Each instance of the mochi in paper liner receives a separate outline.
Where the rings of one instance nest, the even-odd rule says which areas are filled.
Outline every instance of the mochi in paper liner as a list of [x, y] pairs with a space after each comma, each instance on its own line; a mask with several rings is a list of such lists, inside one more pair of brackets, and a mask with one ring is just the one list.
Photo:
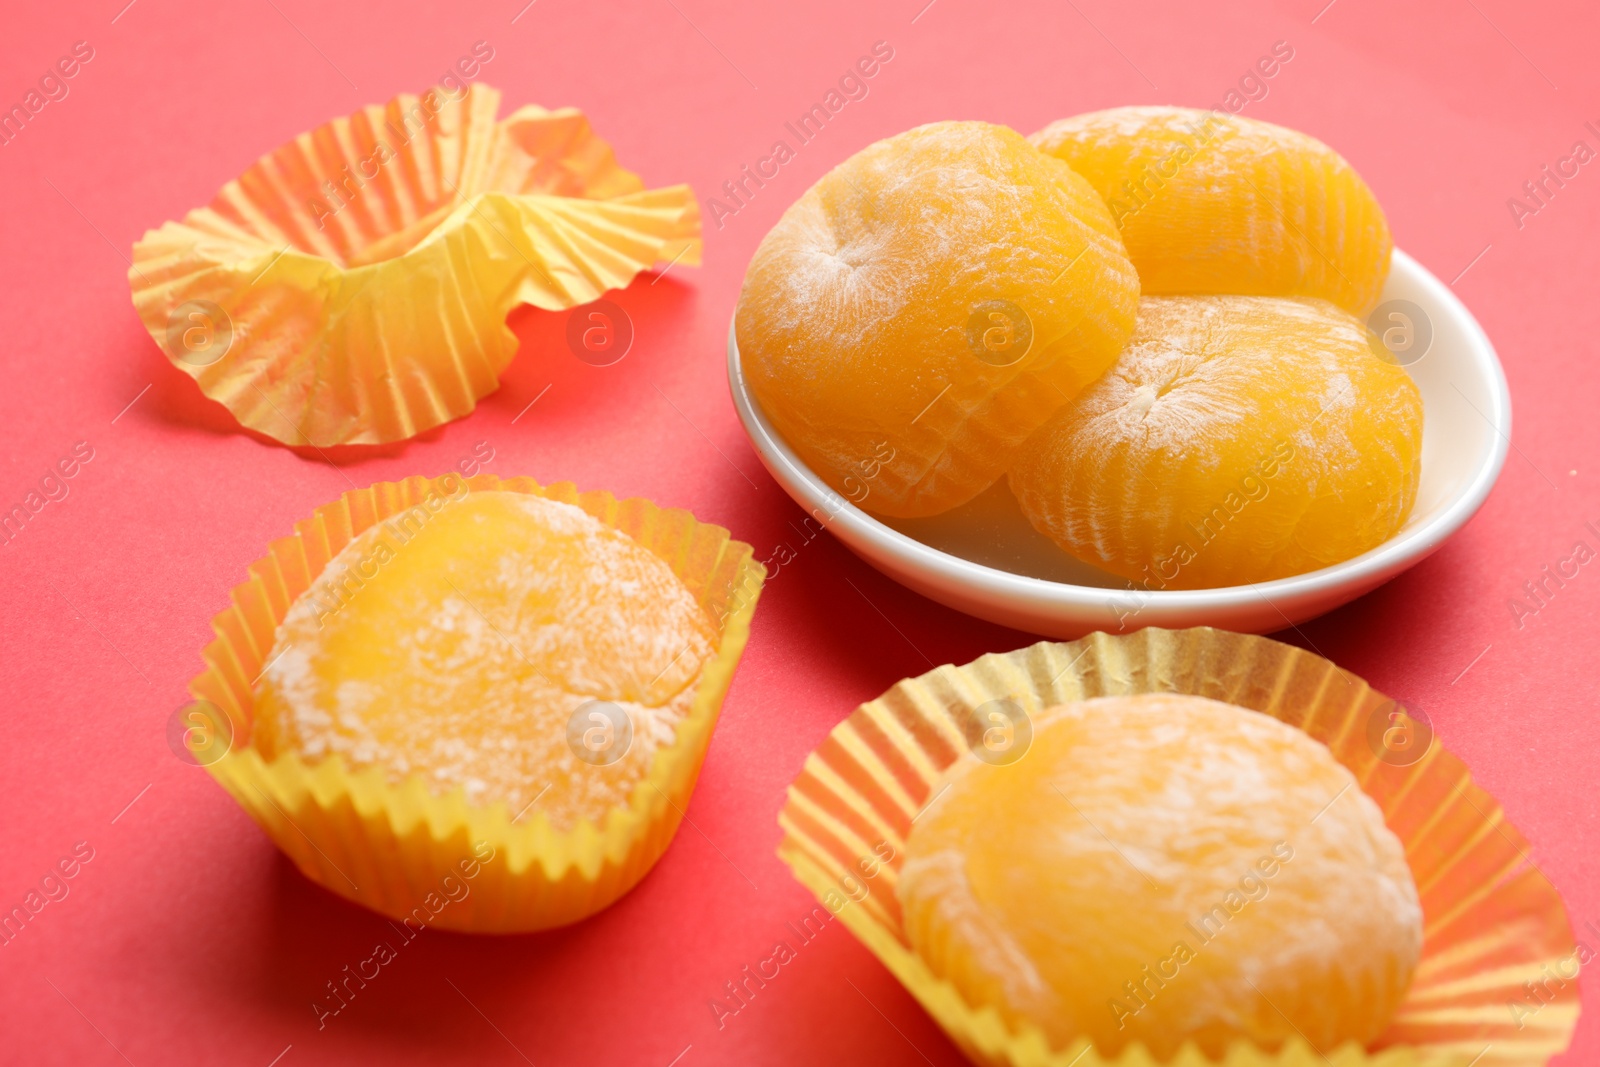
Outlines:
[[[1045, 643], [908, 678], [852, 713], [807, 759], [779, 816], [783, 836], [777, 852], [799, 880], [875, 954], [974, 1062], [997, 1067], [1149, 1067], [1159, 1062], [1190, 1067], [1423, 1067], [1535, 1067], [1568, 1047], [1579, 1011], [1575, 942], [1560, 896], [1528, 857], [1529, 846], [1497, 803], [1437, 741], [1409, 767], [1381, 760], [1367, 730], [1375, 715], [1388, 727], [1395, 704], [1357, 677], [1318, 656], [1266, 638], [1207, 628], [1173, 631], [1149, 628], [1123, 637], [1098, 633], [1072, 643]], [[1412, 984], [1385, 1033], [1368, 1050], [1354, 1044], [1318, 1051], [1296, 1037], [1275, 1053], [1240, 1040], [1218, 1061], [1188, 1042], [1171, 1060], [1157, 1061], [1141, 1043], [1107, 1057], [1083, 1037], [1066, 1048], [1051, 1048], [1037, 1027], [1012, 1028], [993, 1007], [973, 1005], [922, 961], [905, 936], [895, 889], [912, 821], [930, 799], [934, 785], [965, 744], [961, 716], [990, 700], [1010, 697], [1031, 716], [1060, 703], [1149, 691], [1201, 695], [1272, 715], [1325, 743], [1379, 807], [1406, 850], [1424, 912], [1424, 944]], [[1529, 981], [1552, 997], [1540, 1006], [1523, 987]]]
[[[542, 487], [530, 479], [448, 475], [432, 481], [420, 477], [354, 490], [319, 508], [250, 567], [250, 577], [232, 591], [232, 605], [213, 619], [214, 639], [201, 654], [207, 667], [189, 686], [195, 699], [213, 704], [226, 724], [220, 757], [198, 759], [304, 874], [327, 889], [391, 918], [467, 932], [500, 933], [527, 932], [574, 922], [606, 907], [632, 888], [664, 853], [683, 818], [731, 678], [743, 650], [765, 573], [748, 544], [731, 539], [727, 530], [638, 498], [619, 501], [604, 491], [580, 493], [568, 482]], [[504, 804], [469, 806], [460, 787], [442, 796], [431, 791], [419, 773], [394, 786], [376, 766], [352, 773], [338, 755], [310, 763], [291, 752], [268, 761], [252, 744], [253, 687], [274, 644], [278, 623], [331, 559], [361, 531], [394, 515], [461, 493], [501, 489], [573, 504], [662, 557], [718, 626], [718, 646], [703, 668], [688, 713], [676, 724], [673, 742], [656, 750], [648, 776], [635, 787], [626, 806], [613, 806], [600, 826], [587, 819], [559, 832], [539, 808], [513, 815]], [[446, 893], [463, 885], [468, 889], [458, 901]]]

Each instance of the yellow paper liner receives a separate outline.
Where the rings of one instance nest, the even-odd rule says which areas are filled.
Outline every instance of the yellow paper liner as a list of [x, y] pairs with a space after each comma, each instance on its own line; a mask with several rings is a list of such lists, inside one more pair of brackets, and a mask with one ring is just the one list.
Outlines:
[[[497, 123], [500, 93], [478, 83], [454, 98], [440, 90], [400, 97], [334, 120], [271, 152], [220, 191], [211, 204], [146, 234], [134, 247], [129, 276], [134, 305], [144, 325], [176, 367], [195, 378], [205, 395], [227, 406], [243, 425], [289, 445], [375, 444], [404, 439], [467, 413], [494, 387], [518, 345], [504, 318], [519, 303], [556, 311], [592, 301], [659, 262], [699, 263], [700, 223], [697, 201], [686, 184], [647, 191], [577, 111], [524, 107]], [[209, 301], [225, 314], [232, 344], [186, 352], [169, 338], [169, 318], [190, 301]]]
[[[977, 1064], [1047, 1067], [1155, 1064], [1304, 1067], [1445, 1064], [1502, 1067], [1542, 1064], [1569, 1044], [1579, 1011], [1573, 938], [1561, 897], [1528, 858], [1528, 845], [1491, 795], [1473, 783], [1465, 765], [1436, 742], [1410, 767], [1381, 761], [1367, 738], [1368, 721], [1396, 706], [1360, 679], [1318, 656], [1269, 639], [1207, 628], [1173, 631], [1149, 628], [1124, 637], [1098, 633], [1072, 643], [1043, 643], [909, 678], [855, 711], [808, 758], [779, 817], [784, 835], [777, 852], [797, 878], [873, 952]], [[923, 963], [904, 936], [895, 888], [912, 820], [928, 801], [934, 784], [964, 746], [960, 715], [991, 699], [1010, 696], [1031, 716], [1060, 702], [1151, 691], [1194, 693], [1271, 714], [1326, 744], [1376, 802], [1406, 849], [1424, 912], [1424, 945], [1414, 981], [1389, 1028], [1371, 1048], [1314, 1049], [1297, 1038], [1275, 1053], [1241, 1041], [1217, 1062], [1187, 1043], [1174, 1059], [1157, 1062], [1141, 1044], [1104, 1057], [1084, 1038], [1067, 1049], [1051, 1049], [1037, 1027], [1011, 1028], [992, 1007], [974, 1007]], [[1523, 986], [1528, 981], [1555, 995], [1540, 1008]], [[886, 843], [894, 858], [878, 866], [874, 849]]]
[[[338, 552], [360, 531], [457, 486], [418, 477], [350, 492], [322, 507], [250, 567], [250, 577], [231, 592], [232, 605], [212, 621], [216, 637], [202, 653], [207, 668], [189, 685], [194, 698], [211, 702], [228, 715], [234, 737], [228, 751], [206, 768], [307, 876], [331, 891], [396, 919], [418, 916], [417, 922], [456, 930], [503, 933], [532, 931], [574, 922], [611, 904], [636, 884], [663, 854], [684, 815], [725, 694], [743, 649], [765, 572], [747, 544], [679, 509], [665, 509], [639, 497], [620, 501], [605, 492], [578, 492], [570, 482], [542, 487], [531, 479], [482, 475], [462, 480], [469, 491], [509, 490], [572, 504], [644, 545], [668, 563], [713, 620], [720, 620], [717, 652], [704, 666], [690, 707], [670, 745], [657, 750], [648, 775], [634, 790], [626, 808], [614, 807], [599, 828], [586, 819], [568, 832], [557, 832], [536, 805], [519, 819], [504, 806], [470, 807], [459, 789], [447, 795], [433, 795], [417, 775], [394, 787], [376, 767], [352, 774], [337, 756], [310, 765], [291, 752], [269, 762], [249, 743], [254, 709], [252, 692], [288, 608]], [[443, 883], [482, 841], [495, 851], [469, 884], [469, 894], [435, 913], [426, 898], [444, 899]]]

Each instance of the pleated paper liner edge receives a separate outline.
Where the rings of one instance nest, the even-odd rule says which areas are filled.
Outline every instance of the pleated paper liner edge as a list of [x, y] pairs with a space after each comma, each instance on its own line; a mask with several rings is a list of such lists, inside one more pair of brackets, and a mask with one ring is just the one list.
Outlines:
[[[135, 245], [128, 275], [135, 309], [167, 359], [246, 427], [289, 446], [387, 443], [408, 438], [469, 413], [495, 387], [518, 345], [504, 319], [520, 303], [556, 311], [588, 303], [660, 263], [698, 264], [701, 235], [698, 203], [687, 185], [645, 190], [578, 111], [524, 107], [496, 123], [497, 92], [479, 84], [437, 107], [433, 121], [412, 132], [407, 116], [419, 99], [408, 95], [327, 122], [274, 149], [223, 189], [211, 203], [145, 234]], [[373, 143], [400, 145], [381, 165], [373, 164]]]
[[[742, 653], [765, 573], [748, 544], [732, 539], [727, 530], [641, 498], [618, 500], [607, 492], [578, 492], [570, 482], [541, 486], [533, 479], [484, 475], [377, 483], [319, 507], [250, 567], [250, 577], [232, 590], [231, 605], [212, 620], [216, 637], [201, 653], [207, 667], [190, 684], [191, 695], [220, 707], [232, 725], [233, 744], [206, 768], [310, 880], [391, 918], [470, 932], [526, 932], [574, 922], [606, 907], [632, 888], [665, 852], [683, 817], [732, 676]], [[718, 650], [702, 671], [690, 709], [678, 724], [672, 745], [657, 751], [647, 778], [636, 787], [626, 807], [613, 808], [600, 828], [586, 821], [562, 834], [537, 809], [516, 822], [503, 804], [482, 808], [467, 806], [460, 791], [434, 796], [417, 775], [394, 787], [375, 769], [352, 774], [338, 757], [309, 764], [290, 753], [268, 762], [249, 742], [253, 688], [286, 610], [335, 554], [361, 530], [403, 511], [447, 499], [459, 484], [471, 492], [499, 489], [536, 495], [578, 506], [598, 520], [633, 537], [666, 561], [718, 624]]]
[[[1037, 1028], [1012, 1031], [992, 1008], [976, 1009], [925, 966], [903, 937], [894, 886], [911, 822], [930, 797], [932, 784], [965, 744], [958, 714], [987, 700], [1010, 697], [1030, 715], [1054, 704], [1104, 695], [1157, 691], [1191, 692], [1267, 712], [1323, 741], [1379, 805], [1404, 846], [1423, 902], [1425, 938], [1416, 978], [1388, 1031], [1367, 1051], [1352, 1045], [1325, 1054], [1298, 1043], [1273, 1053], [1242, 1041], [1217, 1061], [1189, 1048], [1170, 1063], [1299, 1065], [1312, 1063], [1502, 1067], [1542, 1064], [1568, 1046], [1578, 1013], [1575, 944], [1560, 896], [1527, 857], [1528, 846], [1490, 795], [1474, 784], [1462, 763], [1435, 741], [1416, 762], [1403, 766], [1367, 739], [1372, 719], [1422, 729], [1387, 697], [1321, 657], [1270, 639], [1203, 628], [1175, 632], [1151, 628], [1124, 637], [1096, 634], [1071, 643], [1045, 642], [904, 680], [850, 714], [806, 760], [779, 816], [783, 837], [777, 853], [827, 910], [836, 914], [929, 1011], [957, 1044], [978, 1063], [1088, 1067], [1156, 1063], [1141, 1045], [1110, 1058], [1082, 1045], [1050, 1051]], [[1545, 992], [1532, 996], [1526, 981]]]

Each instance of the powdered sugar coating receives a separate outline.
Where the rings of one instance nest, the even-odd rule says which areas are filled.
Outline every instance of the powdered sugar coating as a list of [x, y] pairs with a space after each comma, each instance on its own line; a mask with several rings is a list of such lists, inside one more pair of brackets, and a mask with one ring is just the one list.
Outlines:
[[1388, 273], [1392, 242], [1384, 214], [1371, 190], [1343, 157], [1315, 138], [1281, 126], [1223, 112], [1164, 106], [1135, 106], [1088, 113], [1054, 122], [1029, 138], [1042, 150], [1069, 163], [1104, 196], [1147, 294], [1220, 293], [1318, 297], [1364, 316], [1376, 303]]
[[1252, 296], [1143, 297], [1136, 332], [1114, 366], [1033, 437], [1010, 473], [1010, 484], [1030, 521], [1069, 552], [1152, 590], [1237, 584], [1301, 573], [1355, 556], [1394, 534], [1409, 513], [1420, 475], [1422, 409], [1419, 391], [1404, 370], [1378, 357], [1365, 324], [1326, 301]]
[[[1103, 204], [1088, 183], [1007, 128], [976, 122], [946, 122], [920, 127], [869, 146], [828, 173], [790, 207], [759, 247], [746, 276], [735, 325], [746, 381], [781, 434], [829, 484], [868, 510], [895, 515], [931, 514], [955, 506], [992, 484], [1027, 433], [1108, 365], [1130, 330], [1138, 283]], [[973, 354], [968, 337], [971, 315], [990, 301], [1008, 301], [1031, 322], [1034, 345], [1014, 363], [994, 365]]]
[[[267, 757], [291, 749], [312, 762], [337, 754], [353, 769], [378, 766], [397, 785], [415, 773], [440, 795], [458, 788], [473, 805], [504, 803], [513, 817], [533, 802], [563, 831], [585, 818], [600, 823], [610, 808], [625, 802], [690, 706], [701, 669], [715, 648], [715, 631], [701, 607], [663, 559], [572, 505], [520, 493], [493, 491], [446, 499], [436, 511], [372, 526], [352, 540], [287, 612], [257, 688], [255, 742]], [[579, 760], [568, 743], [568, 719], [588, 701], [605, 701], [625, 711], [634, 738], [625, 756], [606, 766]]]
[[1423, 915], [1403, 850], [1377, 807], [1323, 745], [1275, 718], [1203, 698], [1173, 693], [1095, 699], [1050, 709], [1035, 717], [1032, 748], [1016, 763], [996, 767], [964, 755], [947, 772], [911, 831], [897, 889], [908, 937], [920, 955], [973, 1002], [1040, 1026], [1058, 1049], [1087, 1034], [1108, 1055], [1139, 1039], [1163, 1059], [1190, 1037], [1213, 1057], [1236, 1035], [1274, 1049], [1299, 1032], [1321, 1049], [1377, 1037], [1405, 992], [1421, 950]]

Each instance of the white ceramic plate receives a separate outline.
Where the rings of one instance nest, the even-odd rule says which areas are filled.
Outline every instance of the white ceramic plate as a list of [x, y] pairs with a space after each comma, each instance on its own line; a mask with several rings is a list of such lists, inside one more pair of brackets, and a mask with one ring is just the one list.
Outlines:
[[1485, 333], [1449, 288], [1411, 258], [1396, 249], [1382, 301], [1409, 300], [1422, 309], [1433, 330], [1430, 347], [1406, 368], [1419, 386], [1424, 404], [1422, 471], [1417, 501], [1406, 525], [1389, 541], [1347, 562], [1298, 576], [1252, 585], [1181, 591], [1134, 591], [1126, 581], [1068, 556], [1029, 525], [1002, 479], [975, 503], [928, 519], [882, 519], [854, 507], [812, 472], [779, 436], [745, 386], [732, 324], [728, 344], [728, 373], [734, 405], [760, 459], [788, 494], [859, 556], [895, 580], [952, 608], [995, 622], [1052, 637], [1073, 638], [1094, 630], [1119, 631], [1151, 625], [1172, 628], [1206, 625], [1253, 633], [1272, 632], [1331, 610], [1367, 592], [1430, 555], [1479, 509], [1501, 469], [1510, 444], [1510, 400], [1502, 368]]

